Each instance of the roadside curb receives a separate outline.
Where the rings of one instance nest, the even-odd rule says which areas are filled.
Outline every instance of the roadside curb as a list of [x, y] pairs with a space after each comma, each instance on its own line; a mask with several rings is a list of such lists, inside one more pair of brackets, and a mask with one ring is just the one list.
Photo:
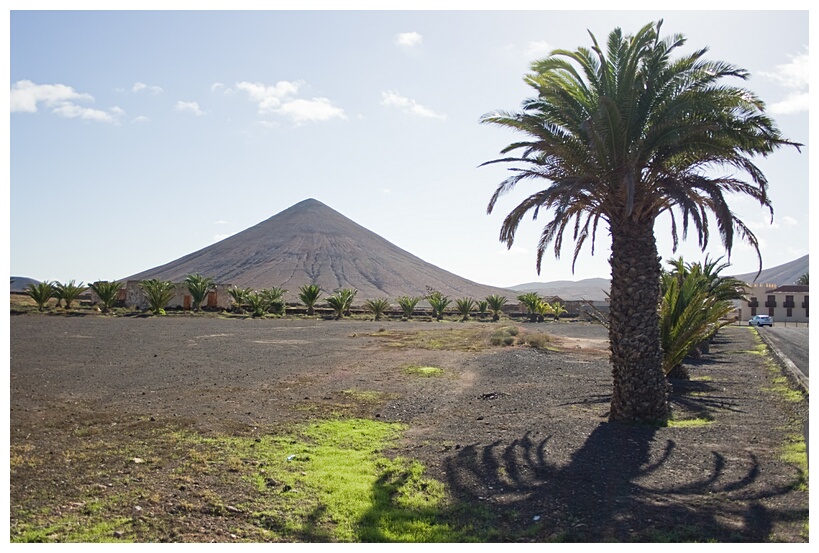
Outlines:
[[790, 375], [803, 389], [805, 393], [809, 393], [809, 378], [800, 371], [792, 361], [779, 350], [765, 334], [757, 329], [757, 334], [772, 352], [778, 361]]

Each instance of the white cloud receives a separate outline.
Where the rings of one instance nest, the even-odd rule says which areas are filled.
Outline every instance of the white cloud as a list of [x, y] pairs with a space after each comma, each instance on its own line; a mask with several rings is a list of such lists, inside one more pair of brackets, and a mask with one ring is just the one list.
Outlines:
[[131, 90], [132, 92], [137, 93], [146, 90], [153, 95], [157, 95], [163, 92], [162, 88], [158, 86], [150, 86], [146, 84], [141, 82], [136, 82], [133, 86]]
[[382, 96], [381, 105], [397, 108], [408, 114], [421, 117], [442, 119], [446, 119], [445, 115], [439, 114], [428, 108], [419, 104], [414, 100], [400, 95], [397, 91], [382, 91]]
[[786, 226], [798, 226], [798, 222], [795, 218], [785, 215], [782, 219]]
[[301, 81], [280, 81], [273, 85], [243, 81], [236, 84], [237, 89], [248, 94], [250, 100], [256, 103], [260, 114], [265, 115], [281, 115], [288, 118], [297, 125], [301, 123], [323, 121], [335, 118], [346, 119], [346, 115], [342, 109], [336, 106], [327, 98], [321, 97], [308, 99], [296, 97], [305, 83]]
[[216, 82], [211, 85], [211, 91], [213, 92], [217, 92], [225, 89], [225, 84], [220, 82]]
[[810, 62], [808, 50], [801, 54], [788, 56], [792, 59], [789, 63], [778, 65], [773, 72], [760, 72], [760, 75], [776, 82], [789, 91], [784, 100], [769, 105], [768, 110], [774, 114], [789, 114], [807, 112], [810, 104], [808, 92], [809, 84], [809, 70]]
[[423, 36], [417, 32], [413, 31], [411, 32], [407, 32], [399, 33], [395, 35], [395, 44], [402, 47], [413, 47], [418, 45], [423, 41]]
[[176, 101], [175, 108], [177, 111], [191, 113], [197, 116], [200, 116], [206, 114], [201, 109], [196, 101], [189, 102], [181, 101]]
[[343, 110], [333, 105], [329, 99], [325, 98], [314, 98], [309, 100], [305, 99], [297, 99], [283, 103], [276, 112], [280, 113], [290, 118], [294, 123], [298, 124], [311, 121], [325, 121], [334, 118], [346, 119]]
[[530, 41], [524, 49], [524, 54], [528, 57], [542, 58], [549, 55], [551, 51], [555, 49], [552, 45], [545, 41]]
[[132, 123], [146, 123], [150, 121], [148, 117], [146, 116], [141, 116], [143, 115], [135, 117], [132, 121]]
[[38, 104], [42, 104], [48, 107], [61, 106], [78, 101], [94, 102], [94, 98], [90, 94], [77, 92], [72, 87], [61, 84], [54, 84], [38, 85], [28, 80], [21, 80], [14, 84], [10, 92], [10, 98], [11, 112], [24, 112], [33, 113], [38, 111]]
[[122, 111], [111, 113], [96, 109], [79, 106], [68, 103], [55, 108], [51, 111], [56, 114], [66, 118], [76, 118], [101, 122], [118, 124], [118, 117], [125, 113]]

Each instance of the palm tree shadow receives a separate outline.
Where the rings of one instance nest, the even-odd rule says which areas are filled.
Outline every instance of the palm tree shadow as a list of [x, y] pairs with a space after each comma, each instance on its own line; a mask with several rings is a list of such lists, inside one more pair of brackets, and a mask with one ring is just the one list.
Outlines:
[[[673, 470], [666, 467], [678, 448], [673, 440], [657, 443], [658, 427], [601, 423], [563, 465], [549, 458], [567, 458], [558, 443], [550, 437], [534, 441], [530, 432], [506, 445], [499, 441], [485, 446], [469, 445], [445, 461], [445, 468], [450, 488], [461, 502], [486, 505], [493, 513], [487, 523], [499, 538], [527, 536], [534, 541], [682, 541], [699, 540], [762, 541], [769, 535], [775, 520], [796, 514], [770, 511], [758, 501], [788, 491], [784, 489], [759, 492], [752, 488], [759, 474], [759, 464], [753, 456], [743, 463], [744, 473], [737, 477], [726, 475], [726, 458], [713, 451], [710, 471], [680, 471], [678, 462]], [[744, 501], [707, 501], [713, 494], [735, 495]]]

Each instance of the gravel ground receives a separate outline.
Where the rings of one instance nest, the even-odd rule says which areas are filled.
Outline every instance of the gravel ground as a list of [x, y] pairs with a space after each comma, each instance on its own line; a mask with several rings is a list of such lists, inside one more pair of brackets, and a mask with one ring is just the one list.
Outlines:
[[[530, 538], [539, 541], [559, 538], [586, 541], [714, 540], [719, 541], [807, 541], [808, 492], [797, 484], [806, 478], [796, 466], [781, 459], [786, 436], [800, 429], [807, 412], [807, 400], [789, 401], [772, 389], [775, 376], [763, 356], [752, 353], [758, 343], [752, 329], [735, 327], [724, 328], [705, 357], [691, 364], [692, 381], [672, 382], [675, 419], [711, 419], [712, 423], [698, 426], [658, 428], [607, 423], [611, 387], [606, 328], [591, 323], [517, 323], [522, 333], [548, 333], [553, 337], [547, 349], [488, 346], [488, 335], [500, 325], [490, 323], [226, 319], [213, 316], [172, 315], [165, 317], [46, 316], [31, 314], [11, 317], [10, 434], [12, 449], [40, 452], [72, 447], [71, 422], [93, 415], [99, 422], [149, 418], [156, 423], [184, 424], [205, 435], [222, 435], [257, 427], [272, 428], [336, 412], [408, 424], [408, 431], [394, 453], [421, 460], [432, 476], [446, 483], [458, 501], [481, 503], [496, 512], [500, 526], [522, 519], [539, 523]], [[36, 507], [53, 478], [35, 468], [11, 470], [11, 518]], [[443, 376], [425, 378], [404, 371], [409, 365], [441, 367]], [[354, 401], [363, 393], [378, 392], [379, 401]], [[454, 345], [460, 335], [467, 336], [464, 347]]]

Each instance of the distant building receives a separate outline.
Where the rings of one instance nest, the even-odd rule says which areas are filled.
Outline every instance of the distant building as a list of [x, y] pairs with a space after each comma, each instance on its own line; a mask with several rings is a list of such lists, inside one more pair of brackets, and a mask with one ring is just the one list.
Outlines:
[[778, 287], [772, 284], [751, 285], [745, 287], [745, 298], [737, 304], [740, 320], [745, 321], [756, 315], [769, 315], [773, 317], [775, 323], [809, 323], [809, 285], [786, 285]]

